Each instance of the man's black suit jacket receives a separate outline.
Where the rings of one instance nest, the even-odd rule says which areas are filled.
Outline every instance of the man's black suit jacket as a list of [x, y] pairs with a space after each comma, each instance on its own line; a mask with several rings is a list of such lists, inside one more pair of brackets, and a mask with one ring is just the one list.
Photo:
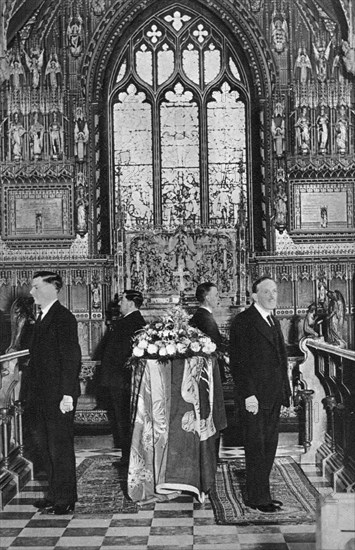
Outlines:
[[136, 332], [143, 328], [146, 323], [140, 311], [136, 310], [128, 315], [117, 320], [112, 331], [107, 334], [107, 338], [103, 348], [101, 364], [101, 385], [107, 387], [120, 387], [127, 378], [129, 372], [125, 365], [131, 355], [132, 349], [132, 339]]
[[[223, 344], [223, 339], [216, 322], [211, 312], [206, 309], [202, 307], [199, 307], [189, 322], [191, 326], [199, 329], [205, 334], [210, 337], [212, 341], [216, 344], [217, 350], [222, 351]], [[218, 363], [221, 380], [223, 382], [225, 382], [226, 378], [223, 358], [219, 358]]]
[[243, 402], [248, 396], [256, 395], [260, 408], [268, 408], [278, 402], [289, 407], [289, 398], [291, 394], [287, 371], [287, 353], [279, 321], [274, 317], [275, 327], [271, 328], [263, 318], [253, 304], [246, 310], [237, 315], [232, 321], [230, 335], [230, 368], [235, 384], [237, 394]]
[[73, 397], [74, 403], [80, 392], [79, 375], [81, 364], [81, 349], [78, 341], [77, 322], [73, 314], [57, 300], [51, 307], [41, 321], [36, 323], [33, 332], [33, 338], [30, 348], [30, 382], [32, 398], [44, 402], [45, 406], [52, 405], [57, 407], [65, 394]]
[[192, 318], [190, 319], [189, 324], [193, 327], [200, 329], [203, 333], [210, 337], [212, 341], [216, 344], [217, 348], [220, 348], [222, 341], [222, 337], [219, 330], [218, 326], [211, 312], [206, 309], [200, 306], [196, 311]]

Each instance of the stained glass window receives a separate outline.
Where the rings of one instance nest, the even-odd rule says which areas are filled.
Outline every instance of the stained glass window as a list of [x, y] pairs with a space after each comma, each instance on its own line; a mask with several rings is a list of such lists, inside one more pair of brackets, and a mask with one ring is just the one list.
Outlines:
[[152, 119], [151, 106], [144, 101], [146, 97], [144, 92], [138, 92], [136, 87], [132, 83], [125, 92], [121, 92], [118, 96], [118, 100], [114, 106], [114, 158], [115, 172], [116, 206], [121, 209], [124, 218], [124, 222], [127, 229], [152, 224], [153, 205], [152, 158]]
[[225, 36], [215, 24], [192, 10], [181, 8], [158, 12], [133, 32], [117, 63], [116, 88], [113, 95], [113, 153], [115, 176], [115, 210], [122, 212], [127, 230], [156, 224], [165, 227], [202, 224], [208, 226], [233, 227], [237, 221], [241, 191], [246, 192], [246, 159], [247, 127], [246, 123], [247, 103], [242, 69], [238, 56]]

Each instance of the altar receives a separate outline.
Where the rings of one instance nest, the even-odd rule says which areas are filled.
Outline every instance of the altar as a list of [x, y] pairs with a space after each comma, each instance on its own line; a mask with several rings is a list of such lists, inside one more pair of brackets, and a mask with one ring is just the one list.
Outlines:
[[185, 491], [193, 493], [201, 503], [213, 483], [217, 465], [216, 443], [220, 432], [227, 426], [223, 397], [223, 393], [217, 361], [214, 357], [195, 356], [184, 359], [174, 359], [163, 362], [153, 359], [148, 359], [135, 369], [132, 376], [133, 382], [132, 400], [133, 412], [133, 426], [128, 477], [128, 492], [133, 501], [143, 503], [154, 498], [158, 500], [164, 495], [168, 498]]

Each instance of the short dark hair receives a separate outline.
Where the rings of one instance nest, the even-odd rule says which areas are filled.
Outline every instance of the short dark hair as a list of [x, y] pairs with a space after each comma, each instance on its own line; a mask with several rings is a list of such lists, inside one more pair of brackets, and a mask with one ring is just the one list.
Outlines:
[[196, 298], [199, 303], [203, 303], [205, 300], [206, 296], [210, 291], [212, 287], [216, 287], [217, 288], [216, 284], [215, 284], [211, 282], [205, 282], [198, 285], [196, 291]]
[[257, 293], [257, 291], [259, 284], [263, 282], [265, 280], [270, 280], [274, 282], [275, 282], [273, 278], [270, 276], [264, 275], [255, 280], [252, 285], [252, 293]]
[[133, 301], [135, 305], [138, 309], [140, 308], [143, 302], [143, 296], [141, 292], [136, 290], [124, 290], [123, 294], [126, 296], [127, 300]]
[[34, 273], [33, 277], [34, 279], [40, 277], [47, 283], [52, 284], [56, 289], [58, 291], [62, 288], [63, 284], [63, 281], [61, 276], [57, 273], [43, 270], [44, 271], [39, 271]]

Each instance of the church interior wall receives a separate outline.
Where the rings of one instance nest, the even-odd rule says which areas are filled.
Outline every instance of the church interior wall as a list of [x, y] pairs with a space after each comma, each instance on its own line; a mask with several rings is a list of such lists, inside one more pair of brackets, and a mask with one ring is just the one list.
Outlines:
[[309, 304], [322, 304], [324, 290], [340, 291], [346, 304], [344, 332], [349, 348], [354, 349], [355, 183], [355, 14], [338, 0], [330, 1], [253, 0], [197, 2], [86, 0], [74, 2], [14, 0], [6, 3], [0, 28], [0, 170], [1, 204], [0, 266], [0, 309], [3, 319], [2, 338], [5, 343], [11, 302], [18, 296], [28, 293], [32, 275], [38, 268], [59, 271], [66, 282], [60, 299], [77, 315], [83, 357], [92, 358], [104, 332], [107, 305], [114, 295], [129, 287], [141, 289], [145, 297], [144, 315], [148, 319], [180, 302], [190, 312], [195, 307], [194, 292], [199, 281], [210, 279], [217, 283], [220, 294], [219, 324], [227, 335], [229, 319], [249, 303], [251, 282], [261, 274], [271, 274], [279, 283], [278, 313], [291, 352], [296, 354]]

